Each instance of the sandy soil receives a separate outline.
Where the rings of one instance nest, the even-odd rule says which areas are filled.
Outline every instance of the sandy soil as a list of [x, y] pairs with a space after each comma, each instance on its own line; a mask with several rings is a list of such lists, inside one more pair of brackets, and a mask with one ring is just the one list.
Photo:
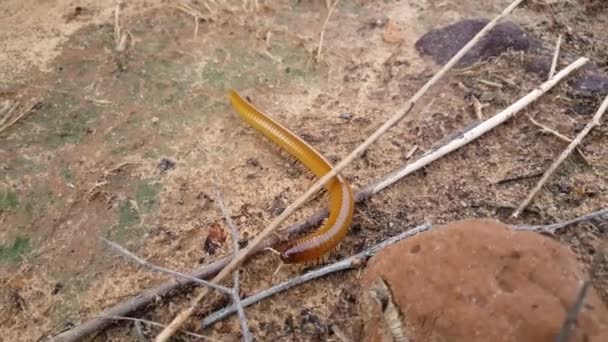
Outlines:
[[[314, 178], [241, 123], [227, 103], [225, 91], [234, 86], [265, 111], [294, 130], [333, 161], [342, 158], [395, 111], [437, 70], [437, 65], [417, 54], [413, 43], [429, 29], [463, 18], [492, 16], [506, 6], [509, 1], [342, 1], [328, 24], [321, 63], [311, 60], [327, 10], [321, 1], [266, 1], [255, 14], [237, 7], [200, 21], [196, 38], [193, 18], [159, 1], [134, 1], [122, 6], [120, 25], [128, 37], [125, 51], [115, 51], [113, 3], [92, 1], [6, 1], [0, 13], [0, 108], [23, 110], [38, 102], [34, 110], [0, 136], [0, 305], [0, 336], [8, 341], [33, 341], [71, 326], [168, 278], [134, 267], [105, 247], [99, 237], [111, 238], [152, 262], [185, 271], [230, 252], [229, 232], [211, 198], [218, 186], [240, 228], [242, 241], [250, 239], [282, 208], [304, 191]], [[567, 160], [518, 222], [509, 216], [539, 177], [505, 180], [535, 174], [545, 170], [566, 145], [529, 123], [527, 114], [571, 137], [586, 124], [598, 100], [573, 96], [563, 84], [521, 114], [485, 137], [405, 179], [356, 208], [355, 228], [329, 260], [340, 258], [427, 220], [439, 223], [466, 217], [493, 217], [509, 222], [548, 223], [575, 217], [604, 207], [608, 200], [608, 130], [605, 124], [594, 130], [581, 146], [588, 163], [576, 154]], [[475, 93], [484, 105], [485, 116], [492, 115], [535, 87], [542, 80], [524, 71], [525, 55], [513, 54], [464, 70], [454, 71], [427, 95], [422, 105], [343, 172], [357, 189], [427, 151], [438, 141], [476, 120], [466, 89]], [[361, 328], [357, 307], [358, 286], [356, 271], [314, 281], [246, 310], [251, 328], [258, 340], [338, 340], [335, 330], [356, 341]], [[601, 69], [607, 68], [606, 10], [591, 14], [577, 1], [554, 2], [552, 6], [533, 4], [515, 11], [511, 19], [551, 45], [559, 33], [566, 33], [563, 50], [593, 58]], [[275, 274], [280, 261], [269, 252], [248, 262], [242, 271], [243, 293], [251, 293], [303, 272], [303, 266], [283, 267]], [[594, 222], [575, 226], [557, 236], [588, 264], [607, 223]], [[140, 313], [144, 318], [168, 323], [190, 296], [182, 294]], [[238, 321], [230, 318], [203, 333], [225, 341], [238, 341]], [[99, 333], [95, 340], [136, 341], [132, 324], [124, 323]], [[198, 319], [226, 302], [211, 296], [189, 327], [195, 330]], [[604, 300], [608, 302], [608, 273], [604, 268], [593, 279]], [[320, 198], [295, 214], [290, 223], [305, 217], [324, 204]], [[191, 5], [207, 15], [201, 3]], [[159, 330], [145, 328], [151, 337]]]

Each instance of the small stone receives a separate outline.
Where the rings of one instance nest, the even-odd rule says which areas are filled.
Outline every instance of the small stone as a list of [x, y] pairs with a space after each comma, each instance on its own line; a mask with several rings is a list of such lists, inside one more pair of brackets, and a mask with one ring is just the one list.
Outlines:
[[172, 170], [176, 167], [176, 163], [173, 161], [167, 158], [162, 158], [159, 163], [157, 167], [162, 172], [166, 172], [170, 170]]
[[572, 83], [572, 87], [576, 95], [590, 97], [598, 96], [603, 97], [608, 94], [608, 76], [600, 72], [588, 71], [581, 77], [577, 80]]
[[384, 27], [383, 35], [382, 35], [384, 43], [385, 42], [391, 44], [396, 44], [402, 41], [403, 39], [403, 34], [399, 26], [393, 22], [389, 21]]
[[551, 58], [547, 57], [534, 57], [527, 61], [525, 66], [525, 70], [530, 73], [533, 73], [543, 79], [548, 77], [551, 67], [551, 62], [552, 64]]
[[352, 118], [352, 114], [348, 112], [344, 112], [339, 115], [340, 120], [341, 119], [346, 120], [350, 120]]
[[389, 18], [385, 15], [381, 14], [372, 18], [366, 22], [366, 26], [370, 29], [380, 28], [383, 27], [389, 22]]
[[564, 194], [570, 194], [572, 191], [573, 190], [573, 186], [572, 186], [567, 178], [563, 178], [565, 179], [561, 179], [558, 183], [557, 186], [559, 193]]
[[[470, 19], [457, 22], [447, 26], [429, 31], [418, 40], [415, 45], [420, 54], [424, 55], [428, 55], [436, 62], [440, 64], [445, 64], [485, 26], [490, 21], [486, 19]], [[531, 43], [527, 33], [515, 23], [510, 21], [506, 21], [497, 25], [470, 50], [460, 61], [457, 65], [459, 67], [465, 67], [484, 60], [500, 55], [508, 50], [519, 51], [526, 51], [530, 48]]]
[[153, 117], [151, 121], [152, 121], [152, 124], [156, 124], [161, 120], [157, 117]]
[[[422, 341], [519, 341], [554, 341], [565, 319], [567, 311], [572, 307], [585, 275], [575, 256], [567, 247], [552, 239], [533, 232], [516, 231], [497, 221], [476, 219], [455, 222], [418, 235], [385, 248], [370, 260], [362, 275], [360, 305], [364, 323], [364, 341], [386, 341], [397, 340]], [[569, 341], [608, 341], [608, 310], [594, 289], [590, 289], [585, 300], [585, 306], [579, 315]]]

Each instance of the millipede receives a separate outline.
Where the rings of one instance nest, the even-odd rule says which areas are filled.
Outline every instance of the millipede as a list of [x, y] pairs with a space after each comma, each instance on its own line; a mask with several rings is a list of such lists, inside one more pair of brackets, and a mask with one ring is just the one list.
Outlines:
[[[346, 235], [352, 223], [354, 208], [354, 195], [350, 184], [339, 174], [327, 181], [325, 186], [329, 196], [329, 217], [319, 228], [308, 234], [280, 244], [276, 247], [283, 262], [288, 263], [302, 263], [317, 260], [333, 249]], [[235, 90], [230, 90], [229, 95], [230, 103], [244, 121], [302, 163], [318, 177], [322, 177], [330, 171], [332, 167], [323, 155], [298, 136], [263, 112], [254, 107], [251, 103], [240, 96]]]

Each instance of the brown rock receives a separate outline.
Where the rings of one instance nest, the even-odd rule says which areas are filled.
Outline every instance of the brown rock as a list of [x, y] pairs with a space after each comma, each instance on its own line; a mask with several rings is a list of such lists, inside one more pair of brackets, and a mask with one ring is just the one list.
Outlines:
[[390, 21], [385, 25], [383, 33], [383, 40], [387, 43], [391, 44], [395, 44], [401, 42], [403, 39], [403, 35], [399, 26], [391, 21]]
[[[585, 275], [572, 252], [566, 247], [551, 239], [532, 232], [515, 231], [495, 220], [466, 220], [449, 224], [388, 247], [371, 259], [362, 278], [361, 310], [365, 324], [365, 341], [399, 341], [398, 335], [403, 335], [403, 341], [519, 341], [554, 341], [563, 323], [567, 311], [572, 305]], [[570, 341], [608, 341], [608, 310], [595, 291], [591, 289], [585, 301], [585, 306], [578, 318], [578, 325], [572, 333]]]
[[[484, 18], [482, 19], [468, 19], [456, 22], [447, 26], [434, 29], [423, 35], [415, 44], [416, 49], [420, 54], [430, 56], [436, 63], [445, 64], [465, 45], [480, 31], [486, 26], [489, 20]], [[492, 57], [496, 57], [508, 50], [519, 51], [527, 51], [531, 46], [531, 42], [527, 33], [515, 23], [510, 21], [505, 21], [497, 25], [485, 36], [466, 54], [462, 58], [456, 66], [463, 67], [469, 66], [477, 62], [486, 60]]]

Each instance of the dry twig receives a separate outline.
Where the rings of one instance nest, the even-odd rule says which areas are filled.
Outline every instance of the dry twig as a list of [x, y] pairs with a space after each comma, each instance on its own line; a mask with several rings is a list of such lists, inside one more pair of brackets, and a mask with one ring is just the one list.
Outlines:
[[120, 3], [118, 3], [115, 8], [115, 13], [114, 11], [115, 17], [114, 29], [115, 47], [116, 51], [123, 51], [126, 47], [127, 39], [129, 35], [128, 33], [124, 33], [120, 25]]
[[596, 218], [600, 218], [608, 215], [608, 207], [579, 217], [574, 219], [558, 223], [546, 225], [517, 225], [511, 226], [515, 229], [520, 230], [533, 231], [539, 233], [545, 233], [555, 235], [557, 231], [566, 227], [574, 224], [588, 221]]
[[474, 111], [479, 121], [483, 120], [483, 107], [481, 103], [477, 98], [477, 97], [473, 95], [472, 99]]
[[551, 79], [542, 84], [516, 102], [487, 120], [477, 125], [450, 142], [435, 150], [424, 155], [414, 162], [388, 176], [371, 190], [372, 193], [376, 193], [407, 175], [427, 165], [431, 162], [467, 144], [501, 124], [516, 114], [553, 87], [560, 81], [574, 71], [586, 63], [589, 59], [581, 58], [562, 70]]
[[559, 56], [562, 39], [561, 33], [558, 37], [555, 50], [553, 57], [552, 62], [550, 69], [549, 76], [548, 74], [548, 79], [552, 78], [556, 70], [558, 60]]
[[[496, 25], [498, 21], [509, 13], [524, 0], [515, 0], [501, 13], [491, 21], [481, 30], [458, 52], [420, 89], [406, 103], [404, 107], [383, 124], [359, 146], [316, 182], [302, 195], [289, 206], [277, 217], [244, 249], [218, 274], [213, 278], [212, 282], [219, 282], [236, 269], [254, 249], [259, 247], [263, 240], [272, 234], [285, 219], [317, 193], [325, 184], [365, 151], [372, 144], [410, 112], [418, 100], [454, 66], [472, 47]], [[207, 292], [205, 287], [192, 301], [188, 307], [178, 314], [167, 328], [157, 336], [156, 342], [165, 342], [173, 335], [174, 331], [182, 325], [192, 314]], [[582, 64], [586, 62], [584, 58]]]
[[138, 341], [141, 342], [147, 342], [147, 339], [144, 333], [142, 325], [142, 322], [138, 321], [134, 321], [134, 330]]
[[[537, 121], [533, 118], [533, 117], [529, 116], [528, 117], [531, 123], [540, 128], [541, 128], [541, 132], [546, 133], [552, 134], [560, 140], [567, 143], [571, 143], [572, 139], [553, 129]], [[590, 163], [585, 155], [579, 147], [577, 147], [576, 150], [586, 163], [590, 165]]]
[[537, 121], [532, 117], [528, 116], [529, 121], [534, 125], [540, 128], [542, 133], [549, 133], [553, 135], [559, 139], [567, 143], [571, 143], [572, 139], [545, 125]]
[[544, 174], [543, 176], [532, 190], [524, 201], [519, 206], [512, 216], [517, 217], [530, 203], [534, 197], [553, 173], [580, 143], [585, 136], [596, 126], [600, 126], [600, 121], [608, 106], [608, 95], [606, 97], [600, 106], [592, 119], [583, 129], [562, 153], [554, 162]]
[[589, 290], [592, 286], [592, 278], [594, 274], [599, 268], [602, 260], [608, 256], [608, 240], [604, 240], [607, 236], [602, 238], [598, 250], [594, 256], [587, 277], [583, 283], [572, 306], [568, 311], [566, 315], [566, 318], [560, 330], [558, 337], [556, 338], [556, 342], [566, 342], [569, 340], [570, 332], [575, 325], [579, 314], [583, 308], [583, 304]]
[[325, 31], [330, 18], [334, 11], [340, 1], [341, 0], [335, 0], [334, 4], [333, 4], [329, 10], [326, 18], [322, 27], [322, 29], [320, 33], [319, 44], [317, 50], [316, 58], [316, 62], [320, 62], [320, 60], [324, 38]]
[[[431, 229], [433, 227], [429, 224], [423, 224], [388, 239], [362, 252], [342, 260], [288, 280], [265, 290], [259, 292], [242, 300], [242, 304], [246, 307], [256, 303], [293, 287], [324, 276], [333, 273], [358, 267], [362, 265], [365, 260], [372, 256], [380, 250], [392, 244]], [[206, 317], [201, 324], [202, 328], [208, 327], [218, 321], [235, 313], [237, 309], [234, 304], [215, 312]]]
[[115, 7], [114, 16], [115, 21], [114, 22], [114, 37], [116, 46], [118, 46], [120, 40], [122, 35], [121, 33], [120, 20], [120, 5], [118, 2]]
[[480, 79], [477, 81], [483, 84], [491, 87], [500, 89], [503, 87], [502, 84], [495, 82], [483, 79]]
[[[253, 341], [253, 338], [249, 329], [243, 306], [240, 298], [239, 283], [239, 269], [237, 268], [233, 273], [233, 285], [232, 294], [233, 306], [237, 309], [244, 341], [249, 342]], [[239, 234], [238, 229], [231, 217], [229, 212], [224, 203], [222, 194], [218, 191], [216, 193], [216, 203], [225, 219], [231, 230], [233, 246], [233, 252], [236, 257], [239, 251]]]
[[112, 241], [102, 238], [102, 242], [103, 241], [114, 250], [119, 253], [127, 257], [141, 265], [149, 269], [171, 275], [175, 277], [181, 278], [197, 283], [201, 285], [208, 286], [218, 291], [228, 294], [232, 294], [232, 290], [226, 287], [213, 283], [193, 277], [189, 275], [159, 266], [153, 264], [137, 256], [118, 244]]
[[[98, 316], [101, 318], [111, 320], [120, 320], [137, 322], [146, 324], [163, 328], [167, 326], [153, 321], [138, 318], [123, 316]], [[182, 330], [181, 332], [187, 335], [200, 339], [210, 341], [215, 341], [219, 342], [219, 340], [215, 339], [186, 330]]]
[[566, 319], [560, 330], [559, 334], [556, 339], [556, 342], [567, 342], [569, 339], [570, 333], [577, 320], [577, 317], [583, 306], [584, 300], [588, 292], [592, 285], [591, 281], [588, 279], [584, 281], [582, 286], [578, 294], [574, 304], [567, 312]]
[[[202, 18], [202, 20], [209, 20], [208, 16], [205, 16], [199, 11], [186, 3], [181, 2], [172, 6], [172, 7], [189, 15], [193, 17], [195, 26], [194, 28], [193, 39], [196, 40], [198, 36], [199, 28], [199, 22]], [[215, 13], [211, 7], [205, 2], [202, 3], [212, 15]]]

